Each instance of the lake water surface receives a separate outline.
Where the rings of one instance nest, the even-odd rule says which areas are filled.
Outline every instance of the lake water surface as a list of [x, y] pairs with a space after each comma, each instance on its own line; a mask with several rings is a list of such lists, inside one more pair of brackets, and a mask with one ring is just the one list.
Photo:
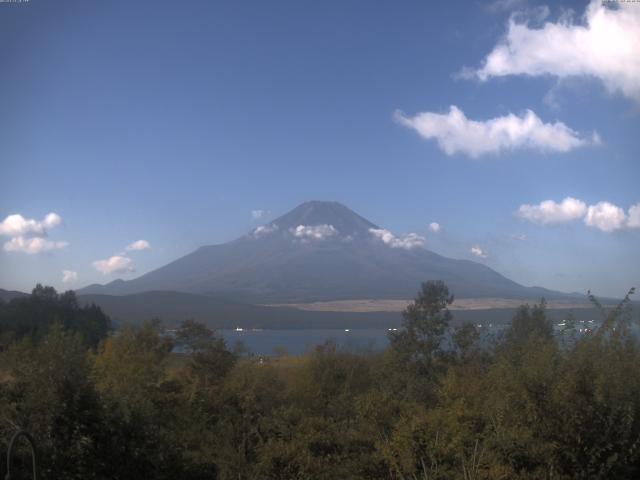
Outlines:
[[316, 346], [330, 340], [336, 343], [340, 348], [355, 351], [367, 349], [376, 350], [382, 350], [388, 345], [388, 329], [377, 329], [352, 329], [348, 331], [341, 329], [284, 329], [244, 330], [240, 331], [223, 329], [219, 331], [223, 336], [229, 348], [233, 348], [234, 344], [239, 341], [243, 343], [248, 351], [256, 355], [274, 355], [277, 348], [283, 348], [289, 354], [295, 355], [302, 354]]
[[[359, 328], [357, 329], [226, 329], [218, 330], [226, 341], [228, 348], [233, 348], [237, 342], [242, 342], [247, 350], [254, 355], [265, 356], [276, 354], [276, 349], [284, 349], [288, 354], [295, 355], [302, 354], [327, 341], [334, 341], [340, 349], [356, 352], [366, 350], [381, 351], [389, 344], [388, 335], [391, 330], [387, 328]], [[502, 334], [505, 325], [487, 324], [483, 325], [477, 324], [480, 329], [480, 342], [485, 343]], [[601, 322], [597, 320], [582, 320], [575, 323], [576, 335], [581, 336], [600, 327]], [[563, 323], [553, 323], [556, 334], [561, 334], [563, 328]], [[636, 325], [633, 330], [640, 336], [640, 331]]]

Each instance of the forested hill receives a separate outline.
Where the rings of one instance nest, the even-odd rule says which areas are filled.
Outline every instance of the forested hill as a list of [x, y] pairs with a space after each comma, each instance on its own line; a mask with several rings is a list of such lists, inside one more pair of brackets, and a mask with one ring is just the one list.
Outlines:
[[18, 298], [27, 296], [28, 294], [23, 292], [17, 291], [12, 291], [8, 290], [0, 289], [0, 301], [8, 302], [9, 301], [15, 298]]

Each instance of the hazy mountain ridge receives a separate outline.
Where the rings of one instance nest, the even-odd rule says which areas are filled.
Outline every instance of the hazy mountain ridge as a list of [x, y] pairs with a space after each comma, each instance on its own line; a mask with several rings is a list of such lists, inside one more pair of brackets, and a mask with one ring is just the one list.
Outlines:
[[0, 289], [0, 300], [7, 302], [15, 298], [20, 298], [28, 296], [28, 294], [23, 292], [17, 291], [8, 290]]

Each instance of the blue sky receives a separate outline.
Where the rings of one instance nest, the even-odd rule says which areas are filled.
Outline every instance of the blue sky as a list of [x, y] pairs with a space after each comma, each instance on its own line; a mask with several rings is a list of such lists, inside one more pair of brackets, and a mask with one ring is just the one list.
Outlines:
[[[484, 2], [257, 1], [253, 2], [33, 1], [0, 5], [0, 160], [2, 179], [0, 194], [0, 288], [30, 290], [37, 281], [65, 289], [140, 275], [204, 245], [228, 241], [309, 199], [337, 200], [396, 234], [414, 232], [426, 237], [426, 247], [448, 256], [481, 261], [522, 284], [621, 297], [631, 285], [640, 287], [640, 205], [640, 5], [573, 2], [546, 4], [511, 0]], [[125, 246], [144, 239], [150, 248], [125, 250]], [[432, 221], [441, 225], [438, 234], [428, 229]], [[270, 212], [258, 219], [251, 217], [254, 210]]]

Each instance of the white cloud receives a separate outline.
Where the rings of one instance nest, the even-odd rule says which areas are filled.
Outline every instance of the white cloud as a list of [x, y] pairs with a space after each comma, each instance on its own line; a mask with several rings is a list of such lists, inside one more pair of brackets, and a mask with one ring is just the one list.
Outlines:
[[14, 214], [6, 217], [0, 225], [0, 234], [6, 236], [19, 236], [27, 234], [43, 234], [44, 230], [41, 222], [38, 222], [33, 219], [25, 219], [21, 214]]
[[45, 216], [43, 220], [27, 219], [19, 214], [8, 215], [0, 224], [0, 235], [11, 237], [3, 246], [4, 250], [10, 252], [21, 252], [29, 254], [35, 254], [51, 250], [59, 249], [67, 247], [69, 243], [65, 241], [51, 241], [46, 238], [48, 229], [51, 229], [61, 224], [62, 220], [58, 214], [51, 212]]
[[[604, 232], [611, 232], [623, 229], [640, 228], [640, 203], [631, 206], [626, 214], [621, 207], [606, 201], [601, 201], [593, 205], [587, 206], [585, 202], [571, 197], [566, 197], [560, 204], [550, 200], [544, 201], [537, 205], [522, 204], [516, 213], [517, 217], [539, 224], [549, 224], [566, 222], [582, 218], [586, 225], [600, 230]], [[518, 239], [517, 235], [512, 237]]]
[[256, 210], [252, 210], [251, 215], [253, 220], [257, 220], [262, 218], [268, 215], [270, 213], [267, 211], [259, 209], [258, 209]]
[[561, 223], [581, 218], [587, 213], [587, 207], [585, 203], [580, 200], [570, 197], [566, 197], [560, 204], [552, 200], [547, 200], [535, 205], [524, 204], [520, 206], [516, 214], [519, 218], [540, 224], [548, 224]]
[[566, 152], [581, 146], [599, 143], [599, 138], [595, 134], [591, 140], [585, 138], [561, 122], [545, 123], [530, 109], [522, 117], [512, 114], [483, 121], [469, 120], [457, 106], [451, 106], [449, 112], [445, 114], [423, 112], [411, 117], [406, 116], [401, 112], [396, 112], [394, 118], [400, 124], [413, 129], [422, 137], [436, 140], [440, 148], [448, 155], [459, 153], [475, 158], [487, 154], [496, 154], [506, 150], [529, 148], [544, 151]]
[[441, 229], [441, 228], [440, 224], [436, 222], [433, 222], [429, 224], [429, 230], [434, 233], [439, 233]]
[[67, 270], [63, 270], [62, 273], [63, 273], [63, 277], [62, 279], [63, 283], [75, 283], [78, 279], [78, 273], [74, 271]]
[[627, 225], [630, 228], [640, 228], [640, 203], [637, 203], [629, 208], [628, 214]]
[[610, 232], [624, 228], [627, 224], [627, 217], [623, 209], [615, 205], [605, 201], [601, 201], [594, 205], [589, 206], [587, 213], [584, 219], [585, 224], [592, 227], [597, 228], [605, 232]]
[[147, 241], [142, 239], [132, 243], [125, 247], [126, 252], [127, 251], [138, 251], [145, 250], [150, 248], [150, 243]]
[[618, 92], [636, 101], [640, 101], [640, 19], [640, 8], [632, 2], [616, 2], [615, 8], [609, 8], [600, 1], [592, 0], [579, 23], [565, 14], [556, 23], [547, 22], [540, 28], [531, 28], [527, 22], [514, 16], [510, 19], [505, 37], [487, 56], [482, 67], [472, 73], [482, 81], [492, 77], [511, 75], [525, 75], [532, 76], [549, 75], [561, 78], [572, 76], [588, 76], [598, 78], [610, 92]]
[[478, 246], [472, 246], [470, 250], [470, 251], [474, 256], [482, 258], [487, 258], [488, 254], [482, 250], [482, 248]]
[[104, 274], [122, 273], [126, 273], [133, 272], [134, 270], [131, 264], [132, 262], [130, 258], [124, 256], [118, 255], [114, 255], [108, 259], [95, 261], [92, 264], [96, 270]]
[[262, 236], [267, 235], [274, 232], [278, 230], [278, 226], [274, 224], [273, 225], [269, 225], [261, 226], [257, 227], [252, 233], [254, 237], [258, 238]]
[[104, 274], [119, 274], [130, 273], [136, 271], [133, 267], [131, 258], [128, 257], [126, 252], [146, 250], [150, 248], [150, 244], [147, 240], [141, 239], [127, 245], [124, 252], [120, 252], [104, 260], [98, 260], [91, 263], [95, 269]]
[[512, 239], [520, 241], [524, 241], [527, 240], [527, 235], [523, 234], [514, 234], [510, 236]]
[[52, 213], [47, 214], [44, 219], [42, 223], [43, 227], [49, 229], [53, 228], [61, 224], [62, 220], [60, 216], [54, 212], [50, 212]]
[[393, 248], [397, 248], [410, 249], [424, 246], [425, 242], [425, 238], [415, 233], [410, 233], [400, 237], [396, 236], [386, 229], [374, 229], [372, 228], [368, 230], [372, 235], [380, 240], [387, 245]]
[[332, 225], [324, 224], [312, 226], [299, 225], [295, 229], [291, 229], [291, 233], [297, 238], [305, 239], [322, 240], [337, 234], [338, 232]]
[[52, 212], [46, 215], [42, 221], [37, 221], [33, 219], [27, 219], [19, 214], [8, 215], [0, 224], [0, 235], [14, 237], [25, 236], [29, 235], [36, 236], [44, 236], [46, 233], [46, 229], [54, 228], [60, 224], [62, 219], [58, 214]]
[[3, 249], [8, 252], [20, 252], [30, 254], [35, 254], [43, 252], [67, 247], [69, 243], [65, 241], [51, 241], [42, 237], [30, 237], [17, 236], [4, 243]]

